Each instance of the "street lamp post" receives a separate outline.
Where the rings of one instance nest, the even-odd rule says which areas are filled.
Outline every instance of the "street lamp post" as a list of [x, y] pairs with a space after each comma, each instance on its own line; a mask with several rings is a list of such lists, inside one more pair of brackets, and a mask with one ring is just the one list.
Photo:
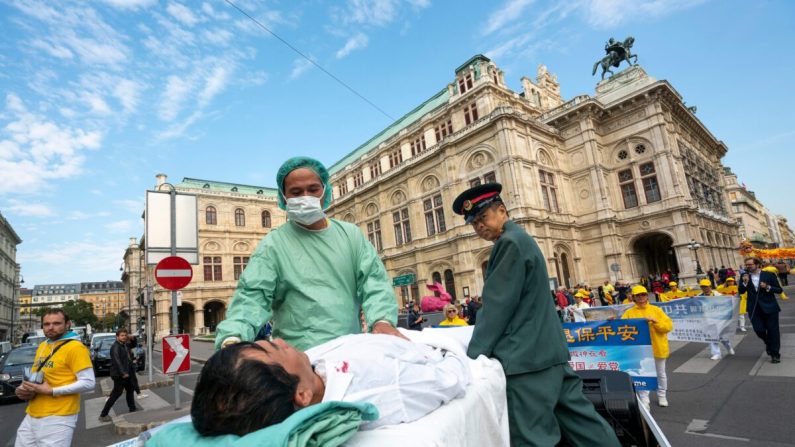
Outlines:
[[696, 274], [704, 274], [699, 260], [698, 254], [698, 250], [701, 248], [701, 244], [697, 242], [693, 238], [687, 245], [689, 249], [693, 251], [696, 261]]

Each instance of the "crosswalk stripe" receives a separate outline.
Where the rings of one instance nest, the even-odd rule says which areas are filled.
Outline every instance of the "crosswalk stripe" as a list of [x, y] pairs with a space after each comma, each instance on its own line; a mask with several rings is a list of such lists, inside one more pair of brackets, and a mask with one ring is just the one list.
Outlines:
[[[673, 371], [676, 373], [689, 373], [706, 374], [720, 362], [716, 361], [710, 359], [711, 355], [710, 349], [708, 344], [704, 344], [705, 348], [700, 351]], [[732, 346], [736, 348], [746, 335], [747, 334], [735, 334], [732, 339]]]
[[[98, 418], [106, 402], [106, 397], [99, 397], [91, 399], [87, 399], [83, 402], [86, 426], [87, 430], [111, 424], [111, 422], [100, 422]], [[148, 391], [148, 398], [140, 399], [136, 399], [137, 406], [142, 407], [142, 411], [155, 410], [170, 406], [171, 404], [152, 391]], [[115, 410], [111, 409], [109, 413], [110, 416], [116, 416]], [[124, 400], [126, 396], [122, 395], [119, 400]]]
[[770, 358], [766, 353], [761, 354], [753, 368], [749, 371], [749, 375], [756, 376], [795, 377], [795, 334], [786, 333], [788, 334], [781, 334], [781, 363], [777, 364], [770, 363]]

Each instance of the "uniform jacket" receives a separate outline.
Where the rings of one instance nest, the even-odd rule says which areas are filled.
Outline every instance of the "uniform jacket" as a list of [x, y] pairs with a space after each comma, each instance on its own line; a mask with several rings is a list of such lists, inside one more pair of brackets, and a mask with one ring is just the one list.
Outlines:
[[668, 334], [673, 328], [673, 323], [670, 317], [658, 306], [647, 304], [645, 308], [641, 309], [636, 305], [630, 308], [623, 314], [622, 319], [644, 319], [649, 316], [653, 317], [657, 320], [657, 324], [648, 323], [651, 337], [653, 354], [655, 358], [668, 358], [670, 354], [668, 339]]
[[750, 314], [759, 310], [767, 314], [780, 312], [780, 308], [776, 299], [775, 295], [781, 293], [782, 289], [778, 284], [778, 279], [776, 275], [770, 272], [760, 271], [760, 281], [765, 283], [771, 288], [768, 290], [757, 290], [750, 277], [746, 285], [741, 279], [738, 289], [740, 294], [747, 293], [747, 309]]
[[504, 225], [504, 231], [493, 247], [488, 264], [482, 298], [482, 304], [467, 353], [472, 358], [482, 355], [499, 359], [507, 376], [537, 371], [568, 362], [569, 354], [560, 321], [550, 296], [546, 262], [535, 240], [514, 222], [509, 220]]
[[131, 367], [131, 363], [128, 348], [117, 340], [112, 344], [110, 351], [111, 360], [110, 371], [110, 377], [121, 377], [125, 374], [129, 374]]

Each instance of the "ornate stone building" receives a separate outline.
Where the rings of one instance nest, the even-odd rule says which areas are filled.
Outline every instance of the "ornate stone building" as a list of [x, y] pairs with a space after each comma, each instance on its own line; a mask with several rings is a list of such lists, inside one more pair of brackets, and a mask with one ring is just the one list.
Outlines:
[[779, 225], [778, 217], [774, 215], [758, 200], [754, 192], [746, 188], [729, 168], [724, 168], [724, 178], [732, 214], [738, 225], [739, 238], [743, 240], [748, 239], [756, 248], [770, 248], [783, 245]]
[[[250, 256], [263, 236], [286, 221], [284, 212], [278, 208], [276, 198], [277, 190], [273, 188], [219, 182], [188, 178], [184, 178], [181, 183], [175, 185], [177, 192], [197, 195], [198, 211], [199, 265], [193, 266], [193, 278], [190, 284], [179, 292], [178, 326], [181, 333], [199, 334], [214, 331], [217, 324], [224, 319], [226, 309], [237, 285], [237, 281], [248, 262]], [[169, 333], [171, 317], [171, 292], [160, 287], [153, 278], [151, 266], [144, 271], [145, 264], [141, 257], [141, 247], [145, 246], [143, 240], [138, 248], [132, 241], [125, 255], [125, 288], [137, 295], [149, 284], [153, 285], [155, 301], [155, 326], [157, 338]], [[161, 182], [167, 181], [164, 175]]]
[[[551, 285], [621, 279], [635, 281], [642, 275], [657, 274], [670, 269], [692, 283], [696, 275], [696, 254], [704, 265], [738, 264], [735, 248], [739, 242], [737, 227], [727, 210], [721, 160], [727, 149], [684, 104], [680, 94], [667, 82], [654, 80], [636, 65], [598, 84], [595, 96], [582, 95], [563, 103], [556, 78], [540, 65], [535, 82], [522, 77], [522, 92], [514, 92], [505, 85], [502, 71], [489, 59], [479, 54], [457, 68], [449, 85], [330, 167], [335, 196], [328, 214], [357, 224], [376, 246], [391, 276], [415, 275], [416, 283], [395, 290], [403, 300], [427, 294], [424, 286], [434, 280], [442, 282], [457, 299], [480, 293], [491, 244], [479, 239], [450, 208], [454, 198], [469, 186], [494, 180], [503, 184], [503, 197], [512, 218], [534, 236], [546, 256]], [[693, 253], [687, 245], [695, 239], [702, 248]]]
[[777, 215], [776, 218], [781, 235], [781, 243], [782, 247], [790, 248], [795, 247], [795, 234], [789, 226], [788, 221], [783, 215]]
[[[17, 247], [22, 241], [9, 222], [0, 213], [0, 341], [11, 340], [12, 326], [16, 329], [19, 316], [18, 299], [20, 280], [20, 268], [16, 261]], [[19, 340], [18, 336], [14, 336], [14, 340]]]
[[93, 305], [93, 313], [100, 319], [112, 314], [117, 316], [128, 306], [124, 285], [121, 281], [109, 281], [99, 282], [84, 282], [80, 284], [80, 292], [79, 299], [87, 302]]

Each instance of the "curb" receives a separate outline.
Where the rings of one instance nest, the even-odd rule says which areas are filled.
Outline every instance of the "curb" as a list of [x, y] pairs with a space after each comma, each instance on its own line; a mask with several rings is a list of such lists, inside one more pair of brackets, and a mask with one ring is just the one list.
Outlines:
[[188, 414], [190, 411], [190, 406], [184, 407], [177, 412], [181, 414], [176, 415], [170, 419], [157, 421], [140, 423], [128, 422], [123, 415], [113, 417], [112, 421], [115, 433], [119, 435], [134, 436], [158, 426], [163, 425], [178, 417], [182, 416], [182, 413]]

